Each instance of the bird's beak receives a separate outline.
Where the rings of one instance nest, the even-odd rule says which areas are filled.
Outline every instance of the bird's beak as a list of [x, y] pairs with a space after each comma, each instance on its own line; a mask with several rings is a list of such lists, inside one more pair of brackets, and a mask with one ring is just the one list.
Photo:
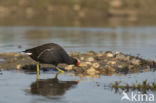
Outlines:
[[77, 66], [80, 67], [82, 67], [82, 64], [79, 62], [77, 62]]

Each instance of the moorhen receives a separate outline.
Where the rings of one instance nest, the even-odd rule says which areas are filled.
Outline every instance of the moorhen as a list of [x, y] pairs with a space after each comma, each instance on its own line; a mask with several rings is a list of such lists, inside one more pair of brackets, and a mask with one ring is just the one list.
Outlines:
[[[47, 44], [46, 44], [39, 46], [29, 49], [28, 49], [24, 51], [23, 52], [27, 54], [34, 60], [38, 62], [37, 65], [37, 75], [39, 75], [39, 63], [51, 64], [55, 65], [57, 70], [60, 72], [65, 72], [56, 66], [60, 63], [71, 64], [73, 64], [77, 66], [79, 66], [79, 64], [78, 60], [74, 58], [69, 56], [65, 50], [59, 45], [54, 43], [49, 43]], [[37, 77], [38, 79], [38, 76]]]

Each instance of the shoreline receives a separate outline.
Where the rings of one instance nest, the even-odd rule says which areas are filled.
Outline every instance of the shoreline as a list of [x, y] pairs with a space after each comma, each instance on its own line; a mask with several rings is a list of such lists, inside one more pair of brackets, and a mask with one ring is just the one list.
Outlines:
[[[128, 55], [120, 52], [114, 52], [114, 53], [110, 51], [104, 52], [100, 52], [88, 51], [90, 52], [83, 53], [77, 52], [73, 52], [69, 53], [69, 55], [79, 60], [82, 66], [81, 67], [77, 67], [73, 65], [59, 64], [58, 66], [65, 69], [67, 72], [71, 72], [75, 75], [82, 76], [87, 75], [91, 76], [104, 75], [123, 74], [135, 73], [142, 72], [155, 71], [156, 69], [156, 62], [151, 60], [146, 60], [139, 57], [135, 56]], [[36, 62], [26, 55], [17, 53], [13, 52], [15, 53], [0, 53], [0, 70], [22, 70], [20, 69], [29, 70], [36, 70]], [[49, 64], [40, 64], [41, 68], [54, 68], [54, 66]]]

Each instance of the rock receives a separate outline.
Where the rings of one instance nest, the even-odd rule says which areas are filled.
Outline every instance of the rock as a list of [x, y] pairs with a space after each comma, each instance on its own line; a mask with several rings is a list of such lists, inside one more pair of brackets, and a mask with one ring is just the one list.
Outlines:
[[20, 64], [16, 66], [17, 69], [21, 69], [21, 65]]
[[92, 67], [87, 70], [87, 74], [91, 75], [95, 75], [96, 73], [96, 72], [95, 68]]
[[[129, 73], [127, 72], [135, 73], [140, 72], [146, 70], [144, 71], [156, 70], [156, 63], [155, 61], [147, 60], [134, 56], [127, 55], [119, 52], [117, 52], [114, 54], [110, 51], [108, 51], [104, 53], [100, 52], [101, 53], [96, 53], [92, 51], [89, 51], [91, 52], [81, 54], [78, 52], [71, 52], [73, 53], [69, 55], [79, 60], [82, 67], [81, 68], [76, 66], [63, 64], [59, 64], [59, 66], [66, 69], [67, 70], [72, 71], [76, 74], [75, 75], [79, 74], [88, 75], [107, 74], [113, 74], [114, 72], [119, 73]], [[18, 69], [23, 68], [20, 66], [22, 66], [29, 65], [27, 66], [33, 65], [36, 63], [31, 58], [26, 55], [22, 55], [18, 53], [0, 53], [0, 69]], [[42, 68], [43, 67], [52, 67], [52, 65], [44, 64], [40, 64]], [[27, 67], [24, 69], [28, 69]], [[35, 69], [36, 71], [36, 67], [34, 67]]]
[[88, 59], [87, 57], [87, 61], [91, 62], [95, 60], [94, 59], [93, 57], [89, 57]]
[[81, 66], [83, 67], [87, 67], [89, 65], [85, 62], [81, 62]]
[[98, 63], [93, 63], [93, 66], [92, 64], [93, 68], [97, 68], [96, 69], [100, 67], [100, 64]]
[[104, 56], [104, 54], [102, 53], [98, 53], [97, 56], [100, 57]]
[[118, 54], [117, 56], [116, 54], [116, 59], [123, 60], [125, 60], [126, 56], [122, 54]]
[[80, 57], [81, 62], [82, 61], [86, 59], [84, 57]]
[[105, 51], [106, 57], [112, 58], [114, 56], [112, 52], [111, 51], [107, 51], [106, 53]]
[[116, 61], [109, 61], [108, 64], [115, 65], [116, 63]]
[[93, 63], [89, 62], [84, 62], [88, 65], [91, 65]]
[[96, 55], [96, 52], [92, 51], [90, 51], [86, 53], [91, 56]]
[[115, 69], [113, 67], [109, 66], [108, 69], [109, 72], [115, 72]]
[[65, 70], [69, 70], [68, 71], [72, 70], [72, 69], [74, 65], [69, 65], [65, 67]]
[[121, 53], [122, 52], [116, 51], [115, 53], [116, 55]]
[[123, 65], [118, 65], [118, 68], [122, 69], [123, 67]]
[[128, 65], [128, 69], [131, 69], [129, 70], [133, 69], [134, 66], [132, 65]]
[[101, 71], [97, 71], [96, 69], [96, 74], [99, 74], [100, 72]]
[[106, 71], [106, 69], [105, 68], [101, 68], [100, 71], [100, 73], [104, 74]]
[[72, 51], [74, 52], [70, 52], [71, 57], [72, 56], [76, 56], [80, 55], [80, 52], [76, 52]]
[[140, 60], [134, 58], [134, 59], [131, 60], [131, 63], [134, 65], [140, 65]]

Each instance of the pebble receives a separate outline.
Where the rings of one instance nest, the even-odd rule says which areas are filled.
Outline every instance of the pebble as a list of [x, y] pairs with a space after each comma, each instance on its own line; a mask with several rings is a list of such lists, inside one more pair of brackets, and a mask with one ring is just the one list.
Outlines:
[[21, 65], [19, 63], [16, 67], [17, 69], [21, 69]]
[[80, 57], [81, 62], [82, 61], [86, 59], [84, 57]]
[[94, 59], [93, 57], [89, 57], [88, 59], [87, 57], [87, 61], [91, 62], [95, 60]]
[[104, 56], [104, 54], [102, 53], [98, 53], [97, 56], [100, 57]]
[[75, 65], [69, 65], [65, 67], [65, 70], [69, 70], [68, 71], [73, 69], [73, 66]]
[[123, 54], [119, 54], [115, 56], [117, 57], [116, 58], [120, 60], [125, 60], [125, 56]]
[[115, 72], [115, 69], [109, 66], [108, 69], [109, 72]]
[[98, 67], [99, 69], [100, 65], [99, 63], [93, 63], [93, 65], [92, 66], [97, 69]]
[[88, 51], [90, 52], [87, 52], [87, 54], [93, 56], [91, 55], [96, 55], [96, 52], [92, 51]]
[[116, 51], [115, 54], [120, 54], [122, 52]]
[[83, 67], [87, 67], [89, 65], [85, 62], [81, 62], [81, 66]]
[[[127, 55], [120, 52], [117, 52], [113, 53], [110, 51], [103, 53], [102, 52], [96, 53], [92, 51], [89, 51], [91, 52], [81, 54], [78, 52], [72, 52], [71, 56], [79, 60], [82, 67], [78, 67], [73, 65], [62, 65], [62, 67], [69, 71], [76, 71], [76, 73], [75, 75], [79, 74], [79, 73], [84, 75], [88, 74], [89, 75], [106, 74], [108, 72], [114, 73], [116, 70], [118, 73], [122, 73], [122, 71], [126, 70], [134, 73], [135, 72], [139, 72], [139, 70], [143, 70], [146, 69], [145, 71], [151, 70], [151, 68], [154, 69], [156, 68], [156, 63], [155, 61], [147, 60], [134, 56]], [[14, 68], [21, 69], [23, 65], [30, 65], [36, 63], [26, 55], [22, 55], [17, 53], [0, 53], [0, 64], [0, 68], [7, 68], [5, 69], [12, 68], [10, 69]], [[47, 67], [47, 65], [44, 66], [42, 63], [42, 67]], [[3, 62], [1, 62], [4, 58], [6, 60]]]
[[132, 59], [131, 62], [133, 65], [140, 65], [140, 60], [136, 59]]
[[95, 68], [92, 67], [87, 70], [87, 74], [91, 75], [95, 75], [96, 73], [96, 72]]
[[116, 65], [116, 61], [109, 61], [108, 64], [115, 65]]
[[84, 62], [88, 65], [91, 65], [93, 63], [89, 62]]
[[106, 53], [106, 57], [108, 57], [112, 58], [114, 56], [113, 53]]

